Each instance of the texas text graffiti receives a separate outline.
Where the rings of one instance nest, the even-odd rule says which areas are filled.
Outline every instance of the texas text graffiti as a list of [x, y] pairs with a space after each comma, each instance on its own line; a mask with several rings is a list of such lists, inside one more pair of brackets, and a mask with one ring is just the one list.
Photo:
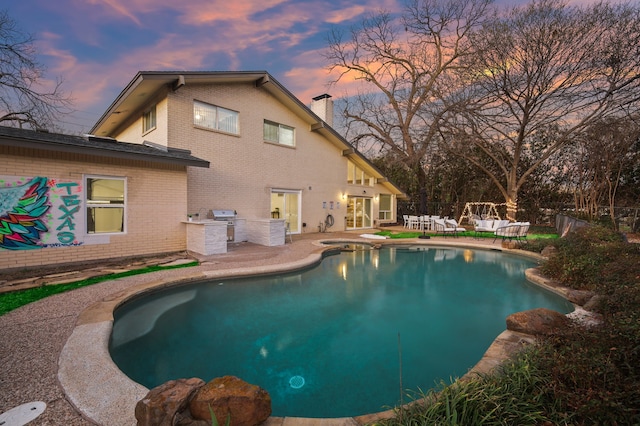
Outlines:
[[84, 219], [81, 213], [82, 197], [82, 189], [81, 182], [72, 181], [68, 182], [61, 182], [43, 177], [31, 177], [27, 178], [0, 176], [0, 249], [15, 250], [28, 250], [46, 247], [60, 247], [84, 244], [78, 239], [77, 232], [84, 227]]

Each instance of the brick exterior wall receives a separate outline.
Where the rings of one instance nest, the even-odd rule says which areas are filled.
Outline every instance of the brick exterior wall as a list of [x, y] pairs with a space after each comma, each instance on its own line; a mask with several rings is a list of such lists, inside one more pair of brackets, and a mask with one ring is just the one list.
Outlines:
[[[272, 189], [301, 191], [302, 203], [300, 214], [302, 222], [307, 224], [302, 232], [317, 232], [319, 224], [331, 213], [336, 222], [328, 231], [345, 230], [346, 200], [342, 194], [372, 197], [377, 194], [391, 192], [382, 185], [368, 186], [347, 185], [347, 157], [342, 156], [342, 150], [318, 133], [311, 130], [310, 124], [266, 91], [248, 83], [206, 85], [188, 84], [175, 91], [167, 91], [166, 122], [159, 117], [157, 129], [143, 136], [140, 118], [113, 136], [120, 140], [140, 143], [145, 140], [165, 140], [164, 136], [153, 133], [166, 133], [169, 146], [189, 150], [196, 156], [211, 162], [210, 168], [189, 168], [187, 208], [190, 213], [214, 209], [236, 209], [239, 217], [250, 219], [270, 219]], [[239, 112], [240, 135], [231, 135], [195, 127], [193, 123], [193, 100], [201, 101]], [[264, 119], [295, 128], [295, 148], [265, 142], [263, 138]], [[378, 201], [373, 197], [373, 220], [378, 218]], [[328, 209], [333, 201], [334, 210]]]
[[17, 251], [0, 249], [0, 270], [41, 265], [61, 264], [94, 260], [166, 253], [186, 250], [185, 225], [181, 222], [186, 219], [186, 190], [187, 174], [184, 166], [163, 165], [145, 162], [108, 159], [98, 157], [74, 154], [55, 153], [29, 149], [0, 146], [0, 157], [2, 161], [2, 174], [10, 176], [42, 176], [50, 179], [82, 181], [84, 174], [127, 177], [127, 234], [108, 236], [108, 244], [85, 244], [80, 246], [47, 248]]

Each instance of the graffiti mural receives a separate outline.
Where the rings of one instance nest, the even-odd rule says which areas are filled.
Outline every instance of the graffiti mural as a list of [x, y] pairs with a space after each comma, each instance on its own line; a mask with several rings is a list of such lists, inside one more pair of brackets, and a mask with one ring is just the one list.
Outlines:
[[0, 179], [0, 249], [13, 250], [29, 250], [50, 247], [63, 247], [83, 244], [82, 239], [77, 237], [83, 235], [84, 219], [82, 213], [82, 186], [80, 181], [59, 181], [45, 177], [32, 177], [26, 178], [3, 176]]

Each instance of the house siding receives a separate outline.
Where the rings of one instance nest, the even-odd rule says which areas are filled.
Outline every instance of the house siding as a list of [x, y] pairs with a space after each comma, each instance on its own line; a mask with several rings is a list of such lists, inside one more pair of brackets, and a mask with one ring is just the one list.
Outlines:
[[[307, 224], [302, 232], [317, 232], [319, 224], [324, 222], [328, 214], [333, 215], [335, 223], [328, 231], [337, 231], [346, 229], [346, 200], [342, 194], [373, 197], [373, 219], [378, 217], [378, 202], [372, 195], [391, 192], [379, 183], [375, 187], [347, 185], [347, 158], [342, 155], [342, 150], [318, 133], [312, 131], [310, 123], [294, 113], [269, 93], [251, 83], [229, 83], [225, 84], [188, 84], [175, 91], [167, 92], [167, 139], [170, 147], [190, 150], [194, 156], [211, 162], [209, 169], [189, 168], [187, 204], [189, 213], [200, 213], [214, 209], [235, 209], [240, 217], [248, 219], [270, 219], [271, 189], [281, 189], [302, 191], [301, 222]], [[240, 135], [232, 135], [196, 127], [193, 123], [193, 105], [194, 99], [239, 112]], [[264, 142], [263, 135], [264, 119], [295, 128], [295, 148]], [[140, 143], [147, 138], [141, 135], [141, 123], [134, 123], [138, 135], [128, 129], [112, 137]]]
[[0, 269], [22, 268], [32, 266], [70, 263], [122, 257], [148, 255], [180, 251], [186, 248], [185, 226], [182, 222], [186, 216], [186, 167], [118, 159], [111, 159], [80, 154], [69, 154], [32, 149], [0, 146], [0, 156], [3, 160], [3, 175], [20, 177], [41, 176], [56, 180], [82, 182], [84, 174], [127, 178], [127, 233], [122, 235], [112, 235], [107, 238], [108, 243], [94, 244], [88, 243], [77, 246], [45, 248], [30, 250], [12, 250], [0, 249]]

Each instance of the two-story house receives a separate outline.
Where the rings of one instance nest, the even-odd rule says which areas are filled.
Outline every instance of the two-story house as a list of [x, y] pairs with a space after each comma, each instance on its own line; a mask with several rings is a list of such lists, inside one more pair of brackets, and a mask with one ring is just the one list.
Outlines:
[[[364, 230], [396, 220], [396, 201], [404, 194], [331, 127], [333, 106], [330, 95], [319, 95], [308, 108], [266, 72], [139, 72], [93, 127], [91, 135], [75, 136], [0, 127], [0, 153], [4, 164], [0, 180], [0, 269], [15, 268], [177, 252], [197, 244], [195, 251], [207, 254], [226, 251], [228, 225], [210, 219], [217, 210], [234, 211], [235, 240], [268, 245], [285, 244], [285, 228], [292, 234], [323, 231]], [[200, 235], [202, 230], [215, 230], [213, 251], [206, 238]]]
[[400, 189], [390, 182], [360, 153], [332, 128], [333, 106], [330, 95], [317, 96], [308, 108], [265, 71], [254, 72], [139, 72], [121, 93], [92, 129], [91, 134], [139, 143], [150, 143], [163, 149], [174, 148], [186, 149], [210, 163], [210, 168], [189, 168], [188, 173], [188, 187], [186, 213], [211, 216], [211, 210], [220, 209], [237, 211], [237, 217], [246, 220], [247, 232], [241, 234], [249, 240], [265, 244], [279, 244], [279, 238], [269, 243], [260, 235], [258, 223], [274, 219], [283, 219], [292, 233], [368, 229], [382, 223], [396, 222], [396, 198], [403, 195]]

